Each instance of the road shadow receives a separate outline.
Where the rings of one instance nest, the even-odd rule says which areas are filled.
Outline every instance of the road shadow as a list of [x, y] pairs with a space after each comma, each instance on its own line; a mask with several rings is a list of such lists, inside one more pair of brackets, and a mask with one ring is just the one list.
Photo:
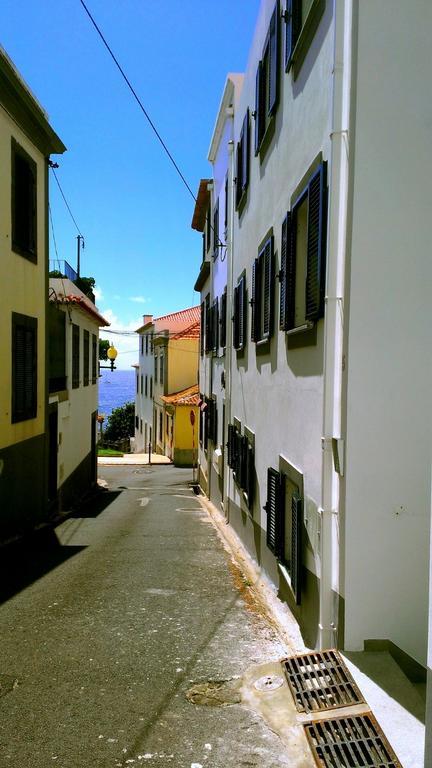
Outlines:
[[55, 532], [51, 527], [45, 527], [21, 539], [4, 546], [0, 550], [0, 604], [5, 602], [69, 559], [86, 548], [82, 546], [62, 546]]
[[96, 518], [120, 495], [121, 491], [98, 490], [73, 510], [68, 516], [71, 518]]

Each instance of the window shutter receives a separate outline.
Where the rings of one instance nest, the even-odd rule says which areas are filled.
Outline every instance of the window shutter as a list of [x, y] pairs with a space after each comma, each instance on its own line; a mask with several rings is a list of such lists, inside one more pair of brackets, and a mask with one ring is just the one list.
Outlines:
[[232, 424], [228, 424], [228, 429], [227, 454], [227, 461], [228, 467], [233, 468], [233, 456], [234, 436], [234, 432], [235, 428]]
[[287, 266], [287, 232], [289, 224], [288, 219], [290, 215], [288, 212], [282, 223], [281, 238], [281, 254], [279, 279], [280, 285], [280, 299], [279, 322], [279, 326], [281, 330], [286, 330], [287, 324], [287, 286], [286, 282]]
[[302, 560], [302, 531], [303, 519], [302, 500], [298, 493], [292, 493], [292, 500], [291, 508], [292, 516], [291, 565], [291, 584], [296, 600], [296, 604], [300, 604], [301, 600], [301, 582]]
[[[199, 414], [199, 441], [201, 445], [203, 441], [203, 435], [204, 419], [203, 412], [200, 407]], [[201, 394], [200, 394], [200, 400], [202, 403], [203, 399], [203, 395]]]
[[279, 74], [279, 2], [277, 1], [271, 18], [269, 30], [270, 39], [269, 42], [269, 53], [270, 57], [269, 64], [269, 88], [268, 113], [273, 114], [277, 106], [279, 93], [278, 94]]
[[[228, 174], [225, 179], [224, 192], [224, 225], [225, 233], [226, 233], [228, 222], [228, 195], [229, 191], [228, 178]], [[225, 239], [226, 241], [226, 236]]]
[[249, 108], [248, 108], [243, 122], [242, 131], [242, 140], [241, 144], [242, 154], [241, 160], [242, 164], [242, 193], [247, 190], [249, 179], [249, 155], [250, 151], [249, 128]]
[[255, 155], [258, 154], [263, 134], [264, 122], [262, 108], [262, 102], [263, 80], [264, 80], [262, 66], [262, 62], [260, 61], [257, 68], [256, 79], [255, 106]]
[[288, 71], [292, 62], [292, 55], [299, 35], [301, 30], [302, 19], [301, 18], [301, 0], [287, 0], [286, 5], [285, 20], [286, 24], [285, 31], [285, 70]]
[[217, 408], [215, 399], [210, 399], [208, 403], [209, 413], [209, 436], [212, 441], [216, 446], [217, 443]]
[[306, 307], [305, 316], [307, 320], [315, 321], [322, 317], [324, 312], [325, 270], [326, 209], [326, 166], [322, 164], [309, 182], [308, 189], [308, 221], [307, 254], [306, 297]]
[[259, 340], [259, 335], [257, 327], [257, 319], [260, 313], [259, 301], [257, 299], [260, 294], [259, 279], [259, 259], [255, 259], [252, 268], [252, 284], [251, 291], [252, 295], [251, 300], [251, 340], [255, 342]]
[[205, 305], [203, 301], [201, 304], [201, 311], [200, 338], [200, 353], [202, 357], [204, 353], [204, 347], [205, 325]]
[[213, 213], [213, 253], [215, 259], [219, 252], [219, 199], [215, 206]]
[[270, 338], [273, 332], [273, 309], [274, 279], [274, 258], [273, 235], [267, 242], [264, 250], [262, 267], [263, 277], [263, 329], [262, 337], [266, 339]]
[[83, 338], [83, 364], [84, 368], [83, 375], [83, 382], [84, 386], [89, 386], [89, 331], [84, 329]]
[[232, 321], [233, 319], [233, 345], [235, 349], [238, 349], [238, 290], [238, 286], [235, 286], [233, 293], [233, 309], [234, 311]]
[[295, 231], [295, 218], [292, 213], [288, 212], [286, 218], [286, 260], [285, 275], [283, 279], [285, 282], [285, 330], [289, 330], [295, 327], [295, 292], [296, 270], [296, 254]]
[[245, 345], [245, 331], [247, 318], [246, 313], [245, 276], [243, 275], [240, 279], [237, 286], [234, 290], [234, 347], [239, 351], [243, 349]]
[[237, 144], [236, 151], [236, 208], [238, 207], [240, 200], [242, 196], [242, 188], [243, 184], [242, 179], [242, 136], [240, 136], [240, 140]]
[[12, 318], [12, 423], [36, 417], [37, 412], [37, 319], [13, 313]]
[[209, 434], [210, 422], [209, 424], [210, 416], [210, 402], [208, 398], [205, 398], [206, 407], [204, 411], [204, 437], [203, 435], [204, 448], [207, 449], [208, 445]]
[[210, 301], [210, 297], [208, 293], [205, 299], [205, 351], [206, 353], [210, 352], [212, 348], [211, 333], [211, 324]]
[[227, 304], [227, 293], [225, 289], [221, 297], [220, 320], [220, 346], [224, 348], [226, 347], [226, 326]]
[[73, 324], [72, 329], [72, 388], [79, 388], [80, 366], [80, 330], [79, 325]]
[[219, 337], [219, 301], [217, 297], [213, 303], [212, 312], [212, 346], [213, 352], [217, 353], [218, 349]]
[[246, 477], [245, 490], [247, 497], [247, 504], [249, 509], [252, 507], [254, 498], [255, 476], [255, 472], [254, 451], [252, 447], [248, 441], [247, 448], [246, 471]]
[[279, 555], [280, 545], [280, 530], [281, 526], [280, 522], [282, 518], [281, 509], [281, 474], [272, 468], [268, 468], [267, 481], [267, 501], [265, 507], [267, 514], [267, 546], [275, 555]]
[[247, 482], [247, 472], [248, 450], [248, 445], [249, 445], [247, 437], [245, 435], [241, 436], [239, 441], [240, 453], [240, 459], [239, 463], [240, 467], [239, 478], [239, 484], [242, 489], [246, 492]]

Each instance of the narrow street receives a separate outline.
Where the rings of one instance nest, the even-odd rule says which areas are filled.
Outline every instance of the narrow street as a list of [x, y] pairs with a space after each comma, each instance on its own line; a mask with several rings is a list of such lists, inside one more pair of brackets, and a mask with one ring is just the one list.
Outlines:
[[247, 598], [247, 584], [231, 561], [209, 516], [189, 488], [191, 472], [167, 466], [155, 467], [100, 467], [99, 475], [108, 483], [107, 491], [49, 533], [40, 534], [32, 549], [19, 547], [1, 562], [0, 765], [27, 768], [79, 768], [132, 765], [225, 768], [248, 765], [263, 768], [292, 765], [281, 740], [256, 713], [241, 706], [198, 706], [185, 696], [194, 684], [240, 676], [252, 665], [281, 658], [285, 651], [271, 628]]

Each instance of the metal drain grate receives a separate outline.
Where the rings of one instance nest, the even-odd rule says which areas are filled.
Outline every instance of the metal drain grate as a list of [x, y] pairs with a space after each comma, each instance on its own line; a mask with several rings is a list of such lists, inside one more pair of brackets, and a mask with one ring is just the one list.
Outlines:
[[335, 718], [311, 722], [304, 725], [307, 737], [317, 765], [321, 768], [403, 768], [372, 713], [367, 713], [363, 715]]
[[284, 670], [298, 712], [312, 713], [362, 703], [364, 703], [364, 698], [338, 652], [334, 650], [328, 650], [290, 657], [283, 662]]

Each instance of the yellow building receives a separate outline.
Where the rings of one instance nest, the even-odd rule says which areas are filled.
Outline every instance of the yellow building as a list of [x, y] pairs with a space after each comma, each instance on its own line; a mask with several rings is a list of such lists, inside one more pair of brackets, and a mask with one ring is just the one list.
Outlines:
[[[193, 446], [194, 437], [190, 420], [190, 411], [198, 407], [198, 365], [200, 326], [199, 307], [194, 308], [196, 317], [188, 327], [176, 333], [162, 332], [154, 338], [154, 431], [156, 452], [167, 455], [178, 466], [192, 465], [196, 450], [196, 438]], [[188, 404], [188, 397], [197, 398]], [[198, 417], [195, 426], [198, 428]], [[185, 397], [185, 402], [180, 401]]]
[[48, 464], [47, 441], [47, 381], [46, 351], [48, 284], [48, 162], [51, 153], [63, 153], [66, 148], [50, 126], [46, 114], [23, 81], [5, 52], [0, 48], [0, 186], [0, 230], [1, 242], [0, 283], [2, 287], [0, 306], [0, 325], [3, 343], [2, 371], [0, 377], [0, 540], [6, 540], [38, 525], [46, 517]]

